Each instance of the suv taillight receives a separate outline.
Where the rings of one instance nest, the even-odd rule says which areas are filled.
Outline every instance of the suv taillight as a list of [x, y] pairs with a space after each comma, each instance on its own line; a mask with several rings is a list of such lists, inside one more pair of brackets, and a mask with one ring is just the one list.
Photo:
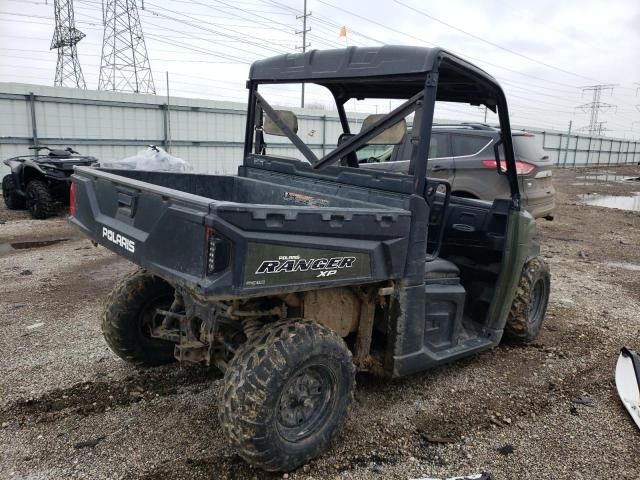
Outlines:
[[75, 183], [72, 182], [70, 187], [69, 198], [69, 217], [73, 217], [75, 213]]
[[[516, 169], [517, 175], [527, 175], [535, 169], [535, 165], [530, 164], [526, 162], [520, 160], [516, 160]], [[491, 168], [496, 168], [496, 160], [483, 160], [482, 163], [484, 167]], [[506, 171], [506, 163], [505, 159], [500, 161], [502, 171]]]
[[224, 270], [228, 267], [230, 259], [230, 245], [229, 241], [221, 237], [217, 236], [212, 228], [208, 227], [206, 230], [207, 248], [207, 275], [219, 272]]

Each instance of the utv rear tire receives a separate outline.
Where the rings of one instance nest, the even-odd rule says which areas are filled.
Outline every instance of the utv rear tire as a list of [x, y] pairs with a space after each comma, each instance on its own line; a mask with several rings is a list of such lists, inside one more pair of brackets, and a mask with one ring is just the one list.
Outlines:
[[169, 309], [174, 299], [174, 288], [164, 280], [141, 269], [137, 269], [126, 276], [117, 284], [109, 296], [107, 305], [102, 318], [102, 329], [103, 335], [111, 350], [124, 360], [138, 366], [157, 366], [175, 361], [174, 352], [174, 343], [151, 337], [149, 331], [154, 321], [160, 321], [155, 315], [156, 308]]
[[351, 354], [342, 338], [326, 327], [308, 320], [284, 320], [266, 326], [247, 340], [239, 349], [226, 370], [220, 397], [219, 418], [222, 429], [231, 445], [248, 463], [268, 471], [289, 471], [302, 465], [324, 452], [330, 445], [345, 422], [355, 386], [355, 371]]
[[4, 176], [2, 182], [2, 190], [4, 202], [8, 209], [13, 210], [24, 209], [26, 205], [24, 198], [17, 193], [14, 179], [12, 174], [7, 174], [9, 175]]
[[49, 187], [42, 180], [33, 180], [28, 183], [26, 190], [26, 200], [27, 206], [33, 218], [38, 219], [45, 219], [54, 214], [55, 212], [55, 203], [52, 197]]
[[528, 343], [534, 340], [538, 335], [545, 317], [550, 291], [550, 274], [548, 264], [541, 257], [534, 257], [525, 264], [508, 318], [505, 333], [508, 340], [514, 343]]

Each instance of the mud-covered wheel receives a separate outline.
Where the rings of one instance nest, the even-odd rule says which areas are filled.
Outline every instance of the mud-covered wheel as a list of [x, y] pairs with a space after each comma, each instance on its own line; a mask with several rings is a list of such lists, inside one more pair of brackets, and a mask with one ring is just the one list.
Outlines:
[[9, 175], [4, 176], [2, 182], [2, 191], [4, 202], [7, 208], [13, 210], [24, 209], [26, 205], [25, 200], [22, 196], [17, 193], [14, 179], [12, 174], [7, 174]]
[[175, 361], [174, 343], [151, 337], [152, 328], [160, 325], [164, 318], [156, 313], [157, 308], [168, 310], [174, 299], [174, 288], [164, 280], [143, 270], [139, 269], [133, 271], [119, 282], [111, 292], [102, 319], [102, 331], [105, 339], [112, 351], [125, 361], [140, 366], [157, 366]]
[[550, 291], [550, 272], [547, 264], [541, 257], [534, 257], [525, 264], [508, 318], [505, 333], [508, 340], [517, 343], [525, 343], [533, 341], [538, 335], [545, 317]]
[[324, 452], [330, 445], [346, 419], [355, 384], [355, 370], [350, 352], [343, 340], [330, 329], [308, 320], [286, 320], [267, 325], [241, 346], [227, 368], [220, 397], [219, 414], [220, 423], [227, 438], [238, 454], [251, 464], [268, 471], [288, 471], [300, 466]]
[[42, 180], [33, 180], [28, 183], [26, 190], [26, 200], [27, 206], [33, 218], [38, 219], [45, 219], [54, 214], [55, 212], [55, 203], [52, 197], [49, 187]]

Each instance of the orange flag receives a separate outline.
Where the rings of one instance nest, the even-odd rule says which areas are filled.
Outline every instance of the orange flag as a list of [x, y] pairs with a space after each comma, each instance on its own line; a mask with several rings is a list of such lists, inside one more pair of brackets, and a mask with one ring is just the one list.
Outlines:
[[346, 26], [342, 26], [340, 29], [339, 35], [339, 39], [341, 37], [347, 37], [347, 30]]

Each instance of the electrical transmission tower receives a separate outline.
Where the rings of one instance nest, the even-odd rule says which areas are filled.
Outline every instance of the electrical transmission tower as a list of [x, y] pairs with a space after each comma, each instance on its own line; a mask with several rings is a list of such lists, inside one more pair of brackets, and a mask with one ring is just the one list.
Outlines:
[[116, 91], [140, 93], [156, 93], [151, 69], [137, 7], [135, 0], [106, 0], [104, 11], [104, 32], [101, 65], [99, 79], [99, 89]]
[[602, 126], [607, 122], [598, 122], [598, 116], [600, 111], [607, 111], [617, 106], [610, 104], [601, 102], [600, 100], [602, 92], [608, 90], [612, 91], [618, 85], [612, 84], [600, 84], [598, 85], [594, 85], [582, 87], [583, 94], [588, 91], [592, 91], [593, 93], [592, 101], [577, 107], [583, 111], [590, 113], [590, 120], [589, 125], [580, 129], [588, 131], [590, 135], [595, 135], [607, 130]]
[[50, 48], [50, 50], [57, 49], [58, 53], [57, 64], [54, 83], [55, 86], [65, 86], [86, 89], [86, 85], [79, 61], [76, 47], [77, 43], [85, 37], [85, 34], [75, 28], [75, 24], [73, 4], [73, 0], [54, 0], [55, 29]]
[[[294, 32], [297, 35], [302, 35], [302, 47], [295, 46], [296, 50], [300, 49], [304, 53], [310, 45], [306, 40], [306, 36], [309, 31], [311, 31], [311, 28], [307, 28], [307, 18], [313, 14], [307, 11], [307, 0], [304, 0], [303, 15], [299, 16], [296, 16], [296, 19], [302, 19], [303, 25], [303, 30]], [[301, 108], [304, 108], [305, 104], [305, 87], [304, 82], [301, 87]]]

